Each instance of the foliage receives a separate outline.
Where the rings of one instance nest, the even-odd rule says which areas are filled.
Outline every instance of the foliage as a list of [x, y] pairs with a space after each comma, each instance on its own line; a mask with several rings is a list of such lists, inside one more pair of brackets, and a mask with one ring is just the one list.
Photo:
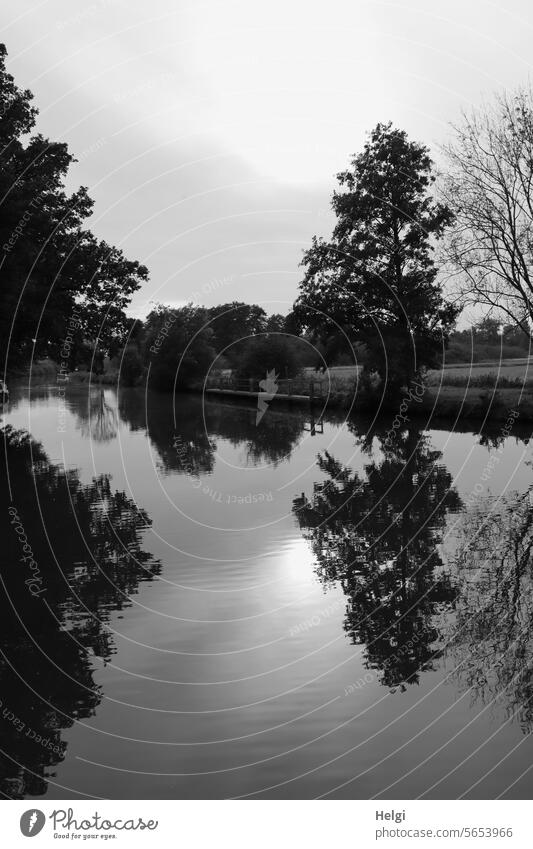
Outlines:
[[278, 313], [276, 313], [269, 316], [266, 321], [265, 330], [268, 332], [288, 332], [286, 326], [286, 317]]
[[211, 329], [213, 333], [212, 343], [216, 352], [223, 355], [229, 366], [234, 367], [238, 364], [243, 348], [249, 337], [265, 331], [267, 327], [267, 317], [264, 309], [255, 304], [249, 304], [235, 301], [210, 308], [206, 311]]
[[143, 365], [137, 347], [129, 343], [126, 347], [120, 363], [120, 383], [125, 386], [130, 387], [135, 386], [139, 381], [143, 372]]
[[453, 217], [449, 208], [435, 201], [427, 192], [434, 181], [431, 159], [425, 146], [408, 141], [406, 133], [378, 123], [361, 153], [352, 160], [352, 168], [337, 175], [341, 190], [333, 194], [332, 205], [338, 219], [330, 241], [315, 237], [303, 260], [306, 270], [294, 311], [303, 326], [315, 329], [326, 338], [341, 327], [367, 345], [368, 368], [376, 370], [393, 388], [407, 383], [421, 367], [435, 365], [442, 356], [442, 350], [458, 312], [456, 307], [445, 302], [436, 279], [437, 271], [432, 258], [432, 242], [440, 238]]
[[449, 346], [445, 359], [447, 363], [458, 363], [479, 362], [485, 360], [501, 360], [526, 357], [530, 355], [530, 338], [520, 327], [510, 324], [504, 324], [493, 317], [487, 316], [476, 324], [469, 328], [462, 331], [455, 331], [450, 335]]
[[306, 343], [287, 335], [275, 333], [269, 333], [249, 339], [243, 351], [236, 373], [238, 379], [251, 378], [257, 379], [264, 378], [267, 372], [274, 370], [277, 376], [282, 379], [295, 377], [301, 371], [301, 357]]
[[163, 390], [170, 390], [174, 388], [191, 388], [203, 379], [214, 362], [216, 354], [213, 344], [214, 333], [209, 324], [209, 317], [207, 309], [190, 305], [176, 309], [159, 306], [148, 315], [145, 324], [144, 357], [150, 368], [149, 377], [150, 384], [155, 388]]
[[147, 269], [137, 262], [127, 260], [119, 249], [97, 239], [83, 224], [91, 214], [93, 203], [83, 186], [70, 195], [65, 191], [65, 181], [70, 165], [75, 161], [64, 143], [50, 141], [39, 134], [30, 136], [36, 121], [37, 111], [32, 105], [32, 92], [18, 88], [5, 66], [6, 48], [0, 44], [0, 191], [3, 199], [0, 227], [0, 242], [2, 246], [0, 332], [3, 344], [1, 354], [2, 366], [7, 363], [9, 344], [9, 361], [16, 368], [32, 358], [46, 356], [63, 360], [60, 352], [72, 318], [76, 314], [76, 333], [69, 354], [74, 355], [76, 345], [86, 338], [105, 352], [117, 350], [123, 337], [127, 321], [124, 311], [132, 295], [147, 278]]

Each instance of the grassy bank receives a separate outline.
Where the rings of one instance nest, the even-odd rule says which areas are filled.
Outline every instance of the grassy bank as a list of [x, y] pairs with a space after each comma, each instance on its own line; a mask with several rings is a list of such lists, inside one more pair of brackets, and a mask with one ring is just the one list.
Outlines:
[[[533, 421], [533, 389], [529, 387], [505, 387], [494, 389], [480, 389], [475, 387], [449, 386], [428, 387], [421, 404], [416, 405], [420, 410], [420, 414], [427, 415], [432, 412], [437, 416], [449, 419], [459, 419], [466, 418], [475, 419], [506, 420], [512, 410], [519, 411], [520, 421]], [[415, 413], [413, 404], [409, 410]]]
[[[533, 421], [533, 384], [525, 383], [521, 380], [503, 379], [498, 380], [485, 376], [480, 376], [470, 381], [453, 376], [449, 384], [439, 385], [426, 384], [420, 401], [410, 399], [407, 403], [409, 417], [436, 417], [454, 421], [465, 419], [500, 421], [506, 420], [511, 410], [519, 411], [521, 421]], [[396, 413], [406, 395], [382, 404], [379, 389], [371, 393], [366, 392], [356, 385], [354, 381], [332, 381], [329, 394], [324, 398], [325, 407], [348, 412], [351, 406], [353, 411], [374, 414], [379, 408], [384, 413]]]
[[[426, 378], [425, 388], [420, 401], [409, 400], [407, 416], [411, 417], [440, 418], [453, 422], [465, 419], [499, 421], [506, 420], [511, 410], [518, 410], [521, 422], [533, 421], [533, 379], [528, 379], [528, 361], [498, 369], [498, 364], [488, 363], [471, 370], [467, 366], [461, 365], [438, 372], [429, 372]], [[380, 412], [395, 415], [402, 403], [402, 395], [386, 404], [382, 403], [379, 387], [369, 390], [353, 371], [347, 369], [316, 381], [315, 409], [322, 407], [344, 415], [349, 412], [374, 415], [379, 408]], [[112, 369], [101, 376], [97, 376], [88, 371], [80, 370], [69, 374], [69, 385], [74, 386], [117, 386], [118, 372]], [[56, 383], [57, 374], [49, 362], [33, 364], [32, 381]], [[203, 392], [203, 384], [190, 391]], [[318, 392], [318, 385], [322, 381], [322, 390]]]

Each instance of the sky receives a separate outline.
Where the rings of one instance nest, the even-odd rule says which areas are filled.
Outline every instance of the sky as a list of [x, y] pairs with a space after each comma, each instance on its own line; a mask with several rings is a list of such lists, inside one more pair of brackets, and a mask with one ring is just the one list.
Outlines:
[[430, 147], [435, 159], [462, 112], [492, 98], [494, 93], [531, 81], [533, 10], [528, 0], [507, 0], [503, 3], [474, 0], [408, 0], [270, 0], [260, 3], [255, 0], [83, 0], [3, 0], [1, 33], [8, 50], [8, 67], [20, 87], [32, 89], [40, 112], [37, 129], [50, 139], [66, 141], [78, 160], [69, 173], [70, 186], [86, 185], [96, 204], [89, 226], [98, 235], [148, 266], [151, 280], [135, 295], [130, 312], [142, 318], [156, 302], [213, 304], [239, 300], [261, 304], [269, 312], [287, 312], [297, 294], [302, 253], [314, 234], [328, 236], [334, 224], [329, 202], [337, 174], [363, 146], [366, 134], [379, 122], [390, 121]]

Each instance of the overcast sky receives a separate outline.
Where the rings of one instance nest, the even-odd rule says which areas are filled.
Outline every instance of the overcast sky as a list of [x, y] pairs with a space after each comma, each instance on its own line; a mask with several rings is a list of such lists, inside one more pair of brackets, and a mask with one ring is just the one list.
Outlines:
[[476, 0], [389, 0], [264, 0], [181, 0], [47, 0], [32, 2], [3, 0], [3, 35], [8, 51], [8, 66], [20, 86], [31, 88], [40, 111], [38, 129], [53, 140], [65, 140], [79, 161], [72, 169], [72, 181], [88, 186], [96, 205], [91, 228], [149, 266], [151, 281], [134, 299], [133, 313], [144, 316], [153, 300], [176, 304], [193, 300], [207, 305], [234, 300], [262, 303], [269, 312], [286, 312], [297, 293], [301, 252], [314, 234], [329, 234], [332, 222], [328, 204], [337, 172], [345, 167], [375, 123], [389, 120], [432, 148], [434, 155], [462, 110], [499, 90], [529, 81], [531, 72], [533, 13], [529, 0], [506, 0], [505, 4]]

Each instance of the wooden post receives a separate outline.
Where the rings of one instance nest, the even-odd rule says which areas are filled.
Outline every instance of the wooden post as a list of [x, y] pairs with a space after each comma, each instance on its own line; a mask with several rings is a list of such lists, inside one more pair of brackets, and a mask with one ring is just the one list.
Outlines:
[[314, 398], [314, 381], [310, 379], [309, 390], [309, 396], [310, 402], [312, 405]]
[[290, 378], [288, 381], [288, 394], [289, 398], [291, 397], [292, 393], [292, 381]]
[[254, 390], [254, 380], [253, 378], [249, 378], [249, 391], [252, 393]]

